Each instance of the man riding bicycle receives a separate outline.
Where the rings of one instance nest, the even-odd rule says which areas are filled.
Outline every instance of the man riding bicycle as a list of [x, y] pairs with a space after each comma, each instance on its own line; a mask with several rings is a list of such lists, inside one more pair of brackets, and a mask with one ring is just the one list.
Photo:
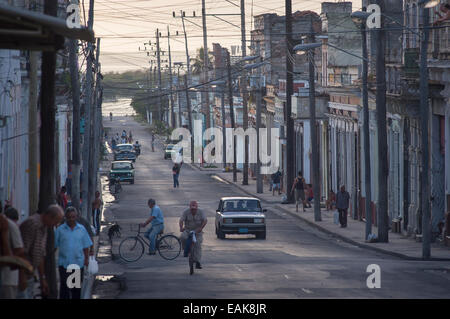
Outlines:
[[134, 144], [133, 144], [136, 154], [136, 155], [140, 155], [141, 147], [141, 146], [137, 140], [136, 140]]
[[150, 213], [150, 217], [143, 223], [139, 225], [142, 227], [146, 227], [151, 221], [152, 225], [149, 230], [146, 231], [145, 236], [149, 239], [150, 245], [148, 255], [156, 255], [156, 238], [159, 233], [163, 232], [164, 228], [164, 223], [163, 214], [160, 208], [156, 204], [154, 199], [148, 199], [148, 205], [151, 210]]
[[[183, 234], [179, 237], [182, 243], [183, 250], [185, 246], [188, 239], [191, 231], [195, 232], [196, 239], [197, 241], [194, 246], [192, 253], [192, 259], [195, 263], [196, 269], [202, 269], [200, 262], [202, 253], [203, 229], [207, 223], [207, 218], [203, 211], [198, 209], [198, 203], [195, 201], [191, 201], [188, 209], [184, 211], [179, 221], [180, 231]], [[190, 274], [193, 275], [193, 264], [190, 263]]]

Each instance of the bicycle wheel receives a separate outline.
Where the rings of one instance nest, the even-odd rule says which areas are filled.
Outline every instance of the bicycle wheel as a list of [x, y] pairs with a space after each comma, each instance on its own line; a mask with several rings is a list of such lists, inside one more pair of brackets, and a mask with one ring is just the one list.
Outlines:
[[127, 262], [132, 262], [136, 261], [141, 258], [144, 252], [144, 246], [141, 240], [137, 237], [127, 237], [120, 243], [119, 250], [119, 254], [121, 258], [122, 259]]
[[161, 257], [167, 260], [172, 260], [176, 258], [180, 255], [181, 249], [181, 243], [178, 237], [177, 237], [173, 235], [166, 235], [162, 237], [161, 237], [159, 241], [158, 242], [158, 250]]

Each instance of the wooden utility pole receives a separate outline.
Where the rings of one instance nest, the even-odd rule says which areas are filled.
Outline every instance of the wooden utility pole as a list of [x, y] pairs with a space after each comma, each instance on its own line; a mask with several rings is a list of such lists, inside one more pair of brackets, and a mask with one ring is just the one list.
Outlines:
[[429, 114], [430, 110], [429, 105], [429, 79], [427, 63], [428, 51], [428, 44], [430, 33], [429, 26], [430, 22], [430, 9], [425, 7], [425, 3], [422, 3], [420, 12], [423, 19], [423, 35], [421, 40], [420, 59], [420, 103], [421, 125], [421, 135], [422, 169], [421, 180], [422, 190], [421, 194], [422, 226], [422, 259], [430, 259], [431, 255], [431, 222], [430, 191], [430, 172], [429, 165], [430, 161], [429, 140]]
[[[245, 71], [241, 79], [241, 86], [240, 84], [242, 98], [243, 108], [243, 129], [245, 132], [248, 128], [248, 116], [247, 95], [246, 88], [247, 84]], [[241, 20], [241, 34], [242, 58], [245, 58], [246, 54], [246, 44], [245, 21], [245, 0], [240, 0]], [[249, 159], [248, 148], [248, 138], [249, 138], [246, 134], [244, 137], [244, 159], [243, 176], [243, 180], [242, 185], [248, 185], [248, 167], [249, 167], [248, 163]]]
[[[285, 0], [285, 11], [286, 21], [285, 25], [286, 35], [286, 105], [285, 115], [286, 129], [287, 132], [286, 137], [286, 189], [286, 193], [288, 197], [288, 202], [293, 202], [293, 197], [291, 190], [294, 178], [294, 172], [295, 154], [293, 137], [294, 133], [294, 124], [291, 116], [292, 110], [292, 104], [291, 97], [293, 93], [293, 61], [288, 57], [293, 57], [292, 24], [292, 0]], [[314, 143], [311, 147], [317, 147]], [[311, 126], [313, 130], [315, 128]]]
[[170, 33], [169, 26], [167, 26], [168, 36], [168, 44], [169, 64], [169, 84], [170, 100], [171, 108], [170, 106], [171, 116], [171, 124], [172, 128], [175, 128], [176, 127], [176, 123], [174, 113], [173, 106], [174, 108], [174, 102], [172, 88], [173, 81], [172, 76], [172, 63], [171, 58], [170, 39]]
[[185, 83], [185, 89], [187, 104], [189, 127], [189, 131], [191, 132], [191, 162], [194, 163], [194, 133], [192, 119], [192, 114], [189, 95], [187, 75], [185, 73], [184, 77]]
[[[385, 61], [386, 31], [384, 30], [385, 22], [384, 24], [385, 19], [383, 15], [381, 15], [381, 28], [375, 30], [377, 54], [376, 55], [376, 80], [377, 84], [376, 101], [376, 107], [378, 142], [379, 170], [378, 178], [379, 194], [377, 209], [378, 225], [378, 240], [381, 242], [388, 242], [388, 232], [389, 228], [388, 211], [388, 176], [389, 172], [388, 165], [387, 128], [387, 123], [386, 118], [387, 114], [386, 109], [386, 80], [385, 76], [386, 72]], [[384, 0], [377, 0], [377, 4], [381, 7], [381, 12], [385, 12], [385, 7]]]
[[[91, 218], [90, 201], [91, 195], [89, 192], [89, 175], [93, 173], [89, 171], [90, 165], [89, 161], [90, 159], [90, 146], [91, 126], [92, 93], [93, 77], [92, 71], [93, 59], [93, 48], [92, 43], [88, 42], [88, 48], [86, 64], [86, 77], [84, 105], [85, 105], [84, 110], [85, 126], [83, 142], [83, 167], [82, 190], [82, 216], [90, 222]], [[88, 29], [92, 30], [93, 26], [94, 0], [90, 0], [89, 10]]]
[[[208, 59], [207, 36], [206, 17], [205, 0], [202, 0], [202, 15], [203, 37], [204, 59], [204, 84], [208, 83], [209, 59]], [[210, 128], [211, 126], [210, 112], [209, 95], [208, 85], [203, 85], [203, 92], [205, 99], [204, 113], [206, 118], [206, 129]]]
[[[256, 88], [256, 121], [257, 143], [257, 152], [256, 175], [257, 180], [256, 183], [256, 189], [257, 193], [263, 193], [263, 182], [261, 172], [261, 156], [260, 152], [261, 148], [260, 142], [261, 117], [262, 107], [262, 88], [261, 67], [257, 67]], [[260, 43], [259, 40], [256, 44], [256, 52], [260, 53]]]
[[[231, 63], [230, 54], [228, 50], [227, 51], [227, 65], [228, 87], [228, 94], [229, 98], [230, 112], [231, 126], [233, 130], [236, 128], [234, 116], [233, 94], [233, 86], [231, 74]], [[233, 148], [233, 182], [237, 182], [237, 168], [236, 143], [236, 139], [234, 135], [233, 136], [233, 142], [232, 140]]]
[[94, 194], [97, 189], [98, 177], [98, 168], [100, 152], [101, 129], [102, 125], [101, 116], [101, 103], [100, 99], [101, 83], [101, 78], [99, 70], [100, 64], [99, 65], [100, 45], [100, 38], [97, 38], [96, 57], [95, 65], [96, 79], [93, 108], [93, 125], [92, 144], [91, 148], [92, 156], [90, 171], [92, 172], [91, 176], [92, 180], [92, 189], [89, 194]]
[[29, 209], [30, 215], [36, 213], [38, 208], [38, 176], [37, 172], [39, 159], [38, 161], [37, 119], [38, 86], [37, 82], [38, 82], [37, 72], [38, 68], [38, 52], [30, 51], [30, 70], [29, 74], [30, 80], [30, 90], [29, 113], [29, 161], [28, 165], [29, 173]]
[[79, 212], [80, 206], [80, 134], [80, 91], [77, 47], [78, 41], [70, 39], [69, 42], [69, 62], [71, 82], [72, 92], [72, 134], [72, 186], [71, 188], [72, 204]]
[[158, 72], [158, 76], [159, 96], [158, 115], [158, 120], [163, 122], [162, 102], [162, 87], [161, 70], [160, 51], [160, 47], [159, 40], [160, 36], [159, 29], [156, 30], [157, 51], [157, 56]]
[[[55, 203], [55, 197], [56, 193], [55, 184], [55, 169], [57, 155], [55, 151], [55, 134], [56, 128], [55, 117], [56, 113], [55, 98], [56, 57], [56, 51], [47, 51], [42, 53], [41, 84], [40, 96], [41, 114], [40, 149], [41, 176], [40, 176], [39, 199], [38, 209], [41, 214], [46, 210], [48, 206]], [[56, 266], [54, 248], [54, 230], [49, 228], [47, 234], [45, 266], [45, 272], [49, 288], [49, 299], [57, 299], [57, 293]], [[44, 13], [51, 16], [57, 16], [57, 0], [50, 0], [45, 2]]]

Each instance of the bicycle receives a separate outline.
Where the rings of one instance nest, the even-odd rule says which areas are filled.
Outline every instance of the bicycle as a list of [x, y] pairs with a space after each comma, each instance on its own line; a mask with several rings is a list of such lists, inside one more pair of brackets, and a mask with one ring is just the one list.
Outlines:
[[122, 187], [120, 182], [120, 178], [116, 178], [118, 179], [110, 179], [109, 184], [109, 189], [110, 193], [114, 195], [120, 193], [122, 191]]
[[[150, 247], [150, 243], [139, 234], [142, 234], [141, 230], [141, 226], [139, 225], [138, 231], [136, 236], [130, 236], [126, 238], [120, 243], [119, 248], [119, 254], [121, 259], [127, 262], [134, 262], [140, 259], [144, 253], [144, 245]], [[156, 238], [156, 248], [162, 258], [168, 260], [173, 260], [179, 256], [181, 251], [181, 244], [180, 239], [176, 236], [171, 234], [163, 235], [163, 232], [160, 232]]]

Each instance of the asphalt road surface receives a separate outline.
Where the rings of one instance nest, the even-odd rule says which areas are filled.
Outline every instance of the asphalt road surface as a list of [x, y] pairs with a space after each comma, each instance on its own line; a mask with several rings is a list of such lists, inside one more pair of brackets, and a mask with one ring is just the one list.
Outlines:
[[[267, 205], [267, 240], [259, 240], [250, 235], [229, 236], [224, 240], [217, 239], [215, 234], [214, 215], [221, 196], [247, 196], [234, 186], [213, 178], [211, 173], [199, 171], [183, 164], [180, 176], [180, 188], [174, 189], [171, 170], [172, 161], [163, 159], [162, 149], [151, 152], [150, 135], [147, 129], [134, 121], [131, 117], [115, 117], [112, 122], [105, 118], [104, 125], [111, 128], [110, 136], [125, 129], [132, 131], [133, 137], [143, 145], [142, 152], [135, 165], [136, 172], [134, 185], [124, 184], [120, 199], [116, 202], [104, 191], [107, 208], [101, 238], [101, 245], [107, 245], [106, 233], [110, 224], [116, 221], [122, 228], [122, 237], [113, 241], [112, 254], [116, 255], [120, 240], [133, 233], [130, 227], [136, 228], [138, 223], [144, 222], [149, 215], [147, 199], [154, 198], [163, 211], [165, 220], [165, 233], [179, 234], [178, 220], [183, 210], [187, 208], [190, 200], [197, 200], [200, 208], [204, 210], [208, 218], [208, 223], [204, 230], [202, 270], [196, 270], [194, 275], [189, 275], [188, 260], [181, 255], [174, 261], [166, 261], [158, 255], [152, 256], [145, 255], [137, 262], [127, 263], [108, 255], [108, 246], [100, 247], [99, 255], [100, 267], [99, 274], [118, 275], [126, 284], [126, 289], [113, 291], [110, 286], [98, 284], [94, 292], [96, 298], [275, 298], [450, 298], [450, 264], [446, 262], [405, 261], [394, 257], [365, 250], [343, 242], [312, 228], [295, 218]], [[368, 289], [366, 281], [370, 274], [366, 270], [370, 264], [380, 265], [381, 274], [381, 288]]]

